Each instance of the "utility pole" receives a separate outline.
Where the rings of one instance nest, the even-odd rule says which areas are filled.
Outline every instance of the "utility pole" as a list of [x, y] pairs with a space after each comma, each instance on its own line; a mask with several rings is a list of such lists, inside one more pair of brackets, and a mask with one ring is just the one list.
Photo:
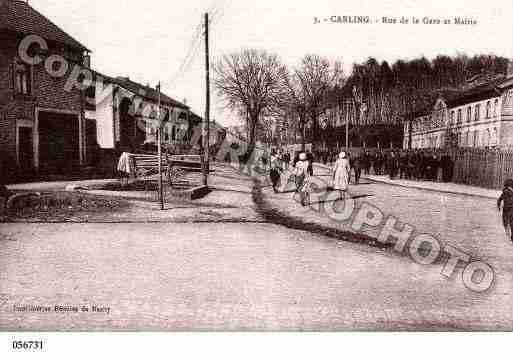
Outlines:
[[346, 100], [346, 134], [346, 152], [349, 152], [349, 125], [350, 117], [349, 113], [351, 102], [348, 100]]
[[209, 46], [209, 17], [207, 12], [204, 16], [205, 26], [205, 58], [206, 80], [206, 101], [205, 118], [203, 122], [203, 148], [204, 152], [203, 171], [203, 184], [208, 187], [208, 177], [210, 169], [210, 69]]
[[161, 121], [161, 85], [159, 80], [158, 89], [158, 100], [157, 119], [158, 127], [157, 134], [158, 156], [159, 183], [159, 199], [161, 210], [164, 210], [163, 186], [162, 161], [162, 134], [163, 124]]

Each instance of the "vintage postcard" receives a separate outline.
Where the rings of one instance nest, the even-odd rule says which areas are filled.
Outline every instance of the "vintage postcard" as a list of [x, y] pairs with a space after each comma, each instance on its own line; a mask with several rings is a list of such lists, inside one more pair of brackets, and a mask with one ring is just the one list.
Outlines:
[[[0, 0], [0, 332], [78, 331], [228, 332], [466, 331], [511, 331], [513, 327], [513, 4], [509, 1], [290, 1], [191, 0], [187, 1]], [[13, 351], [38, 350], [44, 341], [12, 342]]]

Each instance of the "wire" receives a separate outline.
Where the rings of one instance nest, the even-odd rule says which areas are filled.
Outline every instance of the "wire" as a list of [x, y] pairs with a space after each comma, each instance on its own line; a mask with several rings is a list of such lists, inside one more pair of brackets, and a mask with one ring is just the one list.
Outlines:
[[178, 79], [180, 78], [189, 70], [192, 63], [195, 58], [200, 47], [202, 36], [202, 24], [197, 24], [195, 28], [192, 38], [189, 43], [188, 49], [185, 57], [181, 63], [177, 71], [173, 75], [170, 80], [166, 82], [173, 86]]

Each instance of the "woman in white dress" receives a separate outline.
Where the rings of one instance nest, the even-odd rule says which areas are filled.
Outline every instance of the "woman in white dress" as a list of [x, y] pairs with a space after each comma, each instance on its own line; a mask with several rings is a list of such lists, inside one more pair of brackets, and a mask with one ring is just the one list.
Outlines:
[[333, 173], [333, 186], [334, 190], [339, 191], [342, 195], [344, 199], [348, 189], [350, 178], [350, 173], [351, 169], [349, 161], [345, 152], [340, 152], [339, 157], [334, 166]]
[[300, 196], [300, 201], [302, 206], [307, 206], [309, 201], [308, 198], [308, 193], [306, 188], [308, 185], [309, 174], [308, 169], [310, 164], [307, 157], [306, 153], [300, 153], [299, 160], [296, 165], [295, 168], [296, 194], [297, 192]]

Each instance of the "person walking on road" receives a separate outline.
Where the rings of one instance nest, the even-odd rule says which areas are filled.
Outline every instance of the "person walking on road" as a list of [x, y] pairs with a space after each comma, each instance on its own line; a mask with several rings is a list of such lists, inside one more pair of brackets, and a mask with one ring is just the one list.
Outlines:
[[338, 159], [335, 164], [333, 171], [333, 186], [334, 190], [339, 191], [340, 195], [345, 199], [349, 184], [350, 179], [350, 175], [351, 169], [349, 161], [345, 152], [341, 152]]
[[355, 156], [354, 158], [350, 158], [350, 167], [354, 170], [355, 178], [355, 185], [357, 185], [359, 184], [362, 172], [362, 160], [360, 156]]
[[272, 183], [273, 189], [275, 193], [278, 193], [278, 187], [279, 189], [281, 179], [281, 175], [283, 171], [282, 166], [282, 161], [280, 156], [275, 154], [274, 152], [271, 156], [271, 160], [270, 167], [271, 165], [270, 174], [270, 178]]
[[304, 153], [300, 153], [299, 158], [295, 166], [295, 174], [296, 190], [296, 194], [299, 194], [300, 198], [300, 202], [302, 206], [307, 206], [309, 201], [308, 200], [308, 189], [307, 189], [309, 177], [310, 177], [309, 172], [310, 163], [308, 160], [307, 154], [303, 152]]
[[503, 202], [503, 212], [502, 216], [503, 220], [503, 224], [506, 232], [511, 238], [513, 242], [513, 180], [508, 178], [505, 182], [503, 191], [500, 197], [497, 202], [499, 210], [501, 209], [501, 205]]

